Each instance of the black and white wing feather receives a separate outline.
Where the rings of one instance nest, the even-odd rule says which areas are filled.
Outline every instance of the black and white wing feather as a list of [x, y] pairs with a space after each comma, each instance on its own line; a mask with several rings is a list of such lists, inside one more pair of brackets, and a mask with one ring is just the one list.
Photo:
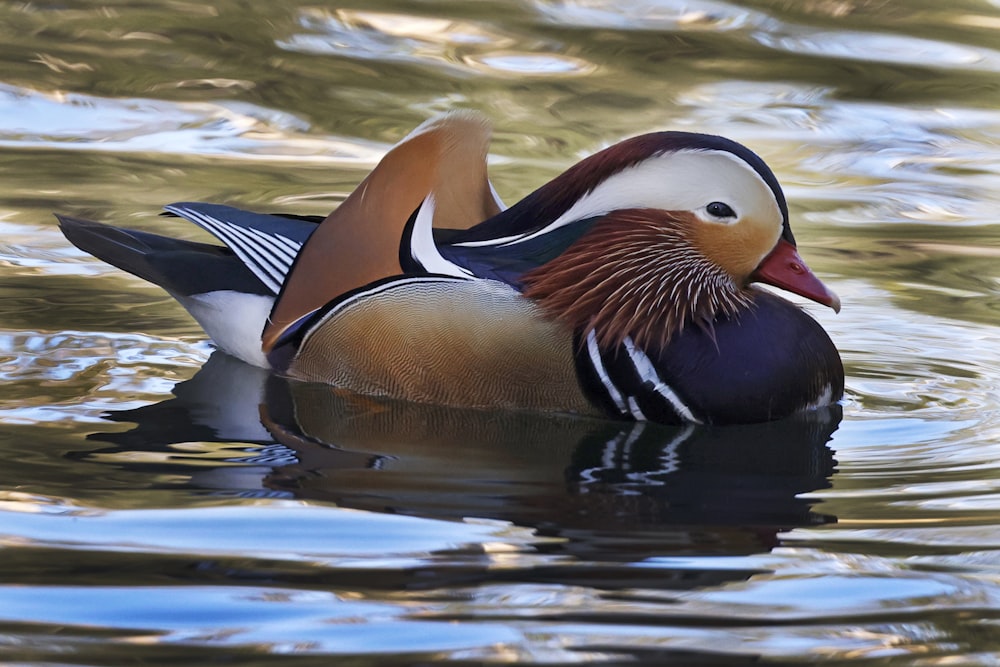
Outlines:
[[315, 223], [305, 219], [249, 212], [228, 206], [204, 203], [182, 202], [166, 206], [165, 210], [195, 224], [209, 232], [230, 248], [250, 271], [275, 295], [279, 293], [281, 286], [302, 246], [316, 228]]

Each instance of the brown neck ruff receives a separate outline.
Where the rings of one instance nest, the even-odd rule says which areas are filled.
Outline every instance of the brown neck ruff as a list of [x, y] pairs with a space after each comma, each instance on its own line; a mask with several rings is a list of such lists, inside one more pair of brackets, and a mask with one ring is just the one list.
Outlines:
[[637, 346], [666, 345], [675, 334], [693, 323], [711, 333], [713, 321], [720, 315], [730, 316], [751, 305], [752, 298], [749, 292], [699, 250], [692, 231], [699, 222], [691, 214], [650, 209], [626, 209], [612, 212], [594, 224], [590, 230], [558, 257], [523, 276], [524, 295], [534, 300], [551, 316], [585, 335], [594, 330], [599, 347], [609, 349], [621, 345], [628, 336]]

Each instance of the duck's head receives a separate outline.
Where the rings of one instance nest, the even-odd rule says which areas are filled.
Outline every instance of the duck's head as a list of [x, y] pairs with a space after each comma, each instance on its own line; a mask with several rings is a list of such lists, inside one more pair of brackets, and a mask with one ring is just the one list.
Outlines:
[[617, 345], [630, 336], [636, 344], [664, 344], [684, 327], [692, 324], [709, 329], [718, 316], [734, 316], [753, 303], [752, 282], [768, 283], [839, 310], [839, 298], [814, 275], [797, 252], [784, 195], [773, 173], [756, 154], [736, 142], [716, 136], [678, 132], [659, 132], [627, 140], [587, 158], [510, 209], [506, 224], [519, 232], [504, 243], [537, 245], [549, 234], [575, 239], [561, 253], [522, 276], [523, 293], [540, 304], [548, 313], [584, 333], [594, 331], [601, 346]]

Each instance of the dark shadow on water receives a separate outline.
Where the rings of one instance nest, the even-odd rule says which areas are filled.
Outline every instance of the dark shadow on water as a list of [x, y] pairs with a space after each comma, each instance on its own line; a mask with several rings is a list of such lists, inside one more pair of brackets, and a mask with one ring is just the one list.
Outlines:
[[[538, 548], [593, 561], [635, 561], [663, 555], [737, 555], [766, 552], [777, 544], [780, 531], [835, 520], [813, 510], [814, 502], [799, 495], [827, 487], [836, 462], [826, 444], [842, 418], [839, 408], [811, 413], [778, 422], [737, 427], [666, 427], [653, 424], [603, 421], [562, 416], [464, 410], [386, 401], [338, 393], [325, 386], [289, 382], [216, 353], [191, 380], [176, 385], [172, 399], [137, 409], [112, 413], [108, 419], [137, 424], [132, 430], [90, 436], [114, 446], [85, 454], [84, 459], [152, 473], [184, 472], [194, 486], [215, 493], [289, 497], [333, 502], [342, 507], [445, 519], [482, 518], [507, 521], [562, 540], [541, 540]], [[190, 460], [174, 443], [195, 442], [247, 443], [246, 456], [231, 458], [218, 468]], [[135, 452], [161, 452], [160, 462], [135, 463]]]
[[[135, 567], [180, 581], [210, 585], [270, 584], [296, 588], [363, 591], [378, 598], [383, 591], [413, 602], [457, 601], [427, 618], [440, 622], [568, 624], [572, 626], [670, 628], [747, 622], [660, 612], [680, 601], [684, 591], [743, 581], [763, 571], [752, 564], [697, 557], [763, 554], [778, 544], [783, 530], [833, 521], [801, 494], [828, 487], [836, 463], [827, 443], [842, 417], [839, 408], [768, 424], [721, 428], [661, 426], [542, 415], [448, 409], [344, 395], [324, 386], [292, 383], [216, 353], [192, 379], [175, 386], [173, 399], [107, 416], [112, 421], [135, 424], [127, 430], [89, 436], [107, 445], [74, 457], [92, 465], [110, 465], [154, 486], [183, 477], [197, 493], [254, 497], [284, 497], [330, 502], [347, 508], [452, 520], [471, 518], [500, 520], [535, 530], [537, 542], [516, 546], [537, 552], [500, 566], [473, 547], [398, 566], [360, 561], [316, 568], [254, 559], [251, 553], [200, 560], [144, 555]], [[588, 642], [583, 636], [573, 649], [607, 664], [760, 665], [763, 656], [725, 651], [643, 648], [610, 636]], [[587, 605], [529, 594], [525, 603], [516, 602], [520, 591], [590, 591]], [[470, 590], [483, 588], [509, 602], [464, 608]], [[393, 660], [359, 656], [358, 664], [396, 664]], [[448, 664], [467, 664], [458, 656]], [[419, 658], [399, 664], [423, 664]]]

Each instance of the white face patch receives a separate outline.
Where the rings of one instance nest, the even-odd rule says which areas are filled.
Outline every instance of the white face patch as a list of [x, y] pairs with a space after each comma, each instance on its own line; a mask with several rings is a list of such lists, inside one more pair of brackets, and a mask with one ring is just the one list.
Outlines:
[[[647, 208], [691, 212], [706, 222], [720, 224], [735, 224], [746, 218], [762, 221], [773, 220], [780, 234], [782, 215], [772, 190], [752, 167], [731, 152], [714, 150], [685, 150], [660, 154], [611, 176], [575, 203], [557, 219], [541, 230], [507, 242], [512, 244], [535, 237], [575, 221], [606, 214], [611, 211], [630, 208]], [[735, 217], [719, 218], [710, 214], [707, 207], [716, 202], [725, 204], [735, 213]]]

